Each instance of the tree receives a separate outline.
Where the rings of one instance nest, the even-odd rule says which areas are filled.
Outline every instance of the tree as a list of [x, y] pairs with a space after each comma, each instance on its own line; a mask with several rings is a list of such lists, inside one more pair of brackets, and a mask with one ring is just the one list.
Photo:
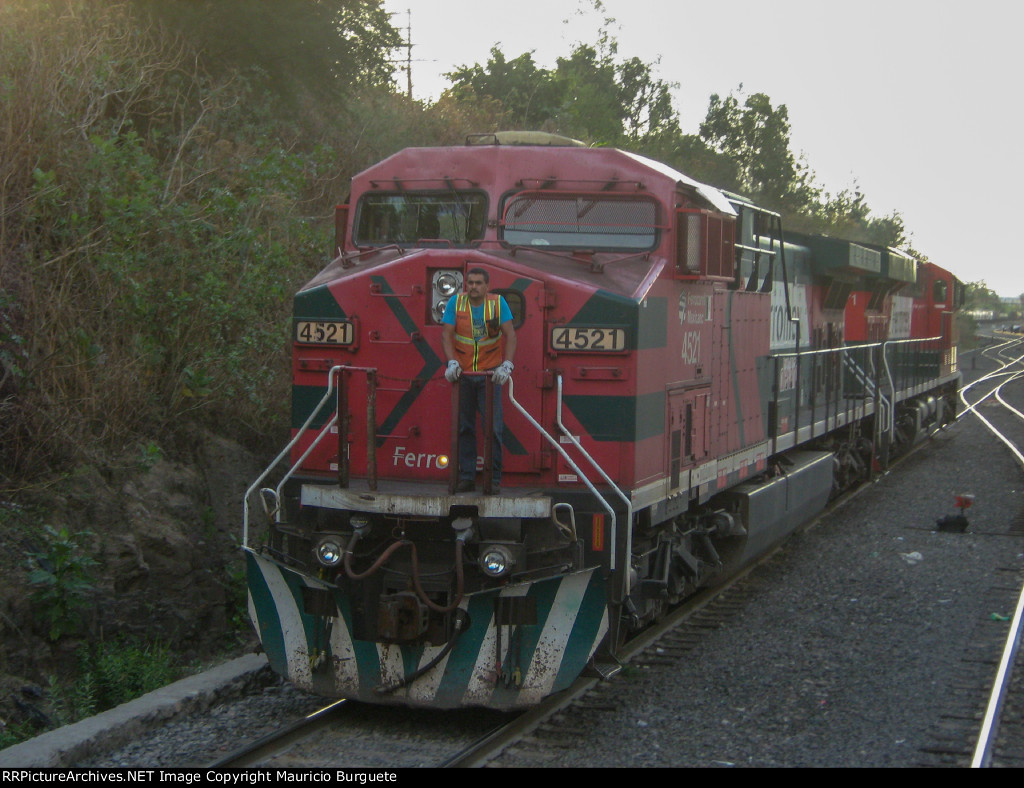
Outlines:
[[560, 130], [568, 135], [611, 144], [617, 143], [623, 136], [623, 121], [627, 111], [621, 102], [622, 94], [616, 78], [616, 69], [609, 57], [599, 57], [595, 49], [587, 45], [579, 45], [568, 58], [559, 58], [554, 77], [561, 93], [561, 104], [557, 118]]
[[250, 77], [263, 76], [278, 97], [296, 101], [306, 96], [320, 97], [353, 92], [359, 88], [393, 86], [391, 52], [403, 43], [380, 0], [128, 0], [133, 6], [183, 37], [190, 46], [203, 53], [203, 66], [215, 74], [236, 73]]
[[478, 64], [463, 66], [445, 75], [454, 83], [447, 93], [450, 99], [472, 104], [484, 97], [498, 102], [501, 108], [501, 119], [506, 125], [516, 128], [541, 128], [552, 119], [557, 112], [560, 101], [560, 92], [549, 71], [537, 68], [531, 53], [525, 53], [509, 62], [498, 46], [493, 46], [485, 68]]
[[883, 218], [872, 217], [866, 198], [855, 183], [853, 190], [845, 189], [834, 196], [822, 195], [799, 214], [792, 215], [787, 222], [787, 227], [804, 232], [821, 233], [860, 243], [897, 248], [905, 248], [908, 242], [902, 216], [896, 211]]
[[453, 82], [445, 97], [469, 104], [487, 100], [499, 102], [502, 111], [498, 121], [510, 127], [550, 130], [604, 144], [639, 143], [656, 136], [679, 136], [678, 116], [672, 105], [669, 84], [653, 76], [650, 65], [635, 57], [619, 64], [614, 61], [615, 46], [603, 35], [600, 47], [578, 44], [568, 57], [559, 58], [553, 71], [538, 67], [528, 52], [509, 61], [497, 46], [492, 48], [486, 65], [463, 66], [445, 75]]
[[677, 86], [652, 77], [651, 66], [634, 57], [619, 65], [616, 70], [619, 89], [619, 101], [625, 112], [626, 136], [632, 141], [658, 137], [672, 137], [680, 135], [678, 115], [672, 103], [670, 89]]
[[767, 94], [757, 93], [743, 99], [741, 84], [737, 92], [723, 99], [717, 93], [711, 96], [707, 115], [700, 127], [700, 137], [708, 147], [730, 160], [735, 166], [736, 178], [734, 183], [711, 182], [743, 192], [760, 204], [784, 213], [787, 228], [804, 232], [826, 234], [852, 241], [887, 247], [905, 247], [908, 241], [902, 217], [897, 211], [881, 218], [873, 217], [865, 196], [856, 184], [834, 196], [824, 193], [815, 183], [813, 173], [802, 159], [796, 159], [790, 148], [790, 127], [786, 105], [774, 107]]
[[712, 148], [732, 159], [737, 164], [741, 190], [760, 202], [778, 210], [801, 211], [813, 204], [819, 196], [808, 168], [794, 157], [790, 149], [790, 125], [786, 105], [773, 106], [765, 93], [756, 93], [746, 98], [742, 105], [734, 93], [723, 99], [716, 93], [711, 96], [706, 117], [699, 130], [700, 137]]
[[1005, 311], [1001, 298], [997, 293], [987, 286], [985, 280], [965, 283], [965, 297], [964, 306], [966, 310], [990, 310], [996, 314], [1000, 314]]

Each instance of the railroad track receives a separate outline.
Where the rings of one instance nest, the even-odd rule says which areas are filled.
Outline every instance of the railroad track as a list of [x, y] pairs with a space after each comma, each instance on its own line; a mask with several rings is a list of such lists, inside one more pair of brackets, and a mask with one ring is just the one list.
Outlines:
[[[923, 765], [1019, 768], [1024, 766], [1024, 659], [1020, 649], [1024, 611], [1024, 575], [1016, 565], [997, 569], [1001, 581], [990, 592], [990, 609], [994, 620], [1006, 622], [1004, 627], [979, 626], [970, 648], [963, 658], [964, 676], [954, 695], [954, 705], [933, 731], [931, 744], [922, 750], [926, 757]], [[1020, 378], [1024, 376], [1024, 341], [1014, 339], [985, 350], [985, 355], [999, 365], [997, 369], [964, 388], [961, 396], [967, 408], [963, 415], [977, 417], [1008, 449], [1024, 470], [1024, 453], [1011, 435], [1018, 432], [1024, 413], [1008, 401], [1008, 397], [1020, 400]], [[1024, 523], [1019, 520], [1010, 527], [1010, 535], [1024, 534]]]
[[[935, 724], [929, 734], [930, 741], [922, 750], [921, 767], [970, 767], [1019, 768], [1024, 766], [1024, 660], [1018, 649], [1010, 673], [997, 682], [1001, 654], [1011, 631], [1011, 616], [1004, 612], [1024, 581], [1018, 568], [1003, 567], [996, 571], [996, 581], [987, 594], [988, 608], [992, 610], [991, 620], [979, 620], [971, 641], [961, 659], [960, 679], [949, 693], [947, 710]], [[992, 692], [1003, 692], [1002, 702], [986, 729], [984, 725]]]
[[[748, 577], [693, 599], [689, 607], [680, 609], [678, 624], [666, 618], [660, 631], [651, 629], [631, 646], [635, 653], [623, 670], [609, 681], [583, 680], [574, 691], [517, 718], [488, 711], [488, 716], [472, 716], [472, 709], [455, 712], [341, 704], [323, 716], [324, 728], [313, 735], [291, 726], [291, 742], [261, 740], [258, 748], [248, 747], [211, 763], [204, 758], [195, 763], [214, 766], [243, 766], [371, 768], [550, 765], [572, 764], [583, 742], [604, 748], [609, 728], [623, 735], [621, 724], [640, 725], [646, 715], [638, 706], [635, 688], [645, 682], [674, 687], [673, 692], [706, 694], [725, 684], [704, 685], [709, 674], [687, 674], [685, 668], [715, 661], [708, 648], [718, 649], [722, 637], [757, 626], [757, 608], [751, 605], [790, 578], [784, 551], [748, 571]], [[978, 622], [971, 649], [961, 663], [954, 693], [946, 699], [944, 716], [935, 729], [943, 738], [934, 740], [946, 754], [921, 752], [918, 761], [928, 765], [968, 765], [984, 704], [986, 671], [991, 676], [999, 643], [994, 630], [1006, 628], [1004, 622]], [[1005, 600], [1016, 583], [1013, 565], [1004, 568], [984, 604], [987, 611], [1006, 611]], [[728, 765], [737, 758], [727, 755], [687, 763]], [[946, 549], [956, 550], [957, 537], [948, 535], [938, 539]], [[994, 544], [1007, 542], [1005, 533], [983, 536]], [[714, 725], [720, 717], [694, 718], [697, 725]], [[1004, 721], [999, 735], [1014, 740]], [[993, 764], [1002, 765], [1006, 756], [998, 751]], [[908, 523], [903, 533], [924, 530]], [[1004, 717], [1015, 706], [1010, 701], [1004, 709]], [[819, 523], [828, 527], [830, 512]], [[747, 706], [763, 701], [746, 699]], [[807, 546], [808, 535], [797, 540]], [[915, 765], [912, 758], [901, 765]]]
[[439, 710], [369, 705], [340, 700], [297, 722], [293, 722], [206, 765], [207, 768], [237, 768], [241, 767], [386, 769], [434, 767], [447, 760], [455, 753], [466, 749], [479, 739], [482, 731], [490, 731], [507, 725], [511, 715], [487, 709], [467, 709], [451, 715]]

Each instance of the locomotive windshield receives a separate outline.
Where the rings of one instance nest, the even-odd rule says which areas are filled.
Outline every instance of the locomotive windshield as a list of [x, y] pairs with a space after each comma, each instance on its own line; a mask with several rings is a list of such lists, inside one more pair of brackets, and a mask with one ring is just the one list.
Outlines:
[[542, 195], [535, 193], [520, 193], [510, 199], [505, 209], [503, 238], [507, 242], [515, 245], [631, 251], [652, 249], [657, 243], [657, 206], [653, 201], [599, 196]]
[[364, 195], [358, 202], [354, 241], [357, 245], [410, 244], [421, 241], [435, 241], [448, 242], [454, 245], [466, 245], [483, 237], [486, 212], [486, 195], [478, 192], [459, 192], [451, 190], [444, 192], [384, 192]]

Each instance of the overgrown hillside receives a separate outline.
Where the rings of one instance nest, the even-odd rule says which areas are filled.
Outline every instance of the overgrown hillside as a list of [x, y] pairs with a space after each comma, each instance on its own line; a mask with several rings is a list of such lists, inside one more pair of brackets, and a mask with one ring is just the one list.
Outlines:
[[292, 293], [325, 263], [331, 247], [334, 204], [343, 199], [351, 173], [405, 145], [452, 141], [448, 130], [437, 135], [422, 108], [364, 79], [306, 95], [287, 94], [266, 72], [215, 59], [141, 3], [76, 0], [15, 2], [0, 3], [0, 741], [91, 709], [110, 693], [98, 687], [81, 699], [46, 687], [53, 676], [90, 678], [108, 658], [165, 647], [178, 662], [195, 662], [222, 648], [238, 647], [247, 633], [238, 541], [241, 491], [287, 438], [289, 400], [287, 342]]

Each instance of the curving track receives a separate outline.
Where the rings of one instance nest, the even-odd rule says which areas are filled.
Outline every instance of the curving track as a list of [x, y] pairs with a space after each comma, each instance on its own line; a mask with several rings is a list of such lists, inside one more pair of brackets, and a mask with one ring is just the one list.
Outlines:
[[[1024, 611], [1024, 587], [1022, 587], [1002, 652], [971, 760], [971, 766], [975, 768], [998, 766], [1021, 767], [1024, 763], [1024, 684], [1019, 673], [1024, 667], [1019, 652]], [[1024, 470], [1024, 451], [1007, 433], [1019, 433], [1024, 413], [1008, 401], [1009, 392], [1024, 376], [1024, 338], [1013, 337], [983, 351], [983, 355], [997, 363], [998, 368], [962, 388], [960, 396], [966, 407], [961, 417], [972, 415], [979, 419], [1008, 449]], [[979, 408], [991, 398], [1001, 409], [988, 417]]]

